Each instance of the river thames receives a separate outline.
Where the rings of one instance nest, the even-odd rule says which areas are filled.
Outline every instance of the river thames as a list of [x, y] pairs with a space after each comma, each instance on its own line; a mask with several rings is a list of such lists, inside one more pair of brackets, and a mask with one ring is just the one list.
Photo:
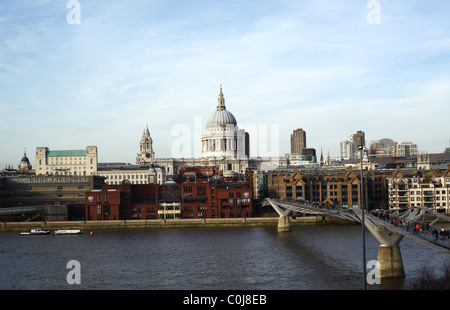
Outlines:
[[[278, 233], [275, 227], [170, 228], [107, 230], [99, 230], [92, 234], [87, 231], [82, 235], [62, 236], [47, 235], [41, 236], [24, 236], [17, 232], [0, 232], [0, 289], [5, 290], [69, 290], [73, 289], [92, 290], [311, 290], [363, 290], [361, 226], [357, 225], [326, 225], [322, 226], [294, 226], [291, 232]], [[440, 254], [429, 248], [405, 238], [400, 243], [406, 277], [403, 281], [382, 281], [381, 285], [367, 285], [370, 290], [403, 289], [408, 280], [420, 274], [422, 267], [429, 265], [436, 273], [440, 272], [449, 255]], [[366, 261], [377, 259], [378, 243], [366, 232]], [[72, 270], [67, 264], [72, 260], [79, 262], [79, 284], [69, 284], [67, 277]]]

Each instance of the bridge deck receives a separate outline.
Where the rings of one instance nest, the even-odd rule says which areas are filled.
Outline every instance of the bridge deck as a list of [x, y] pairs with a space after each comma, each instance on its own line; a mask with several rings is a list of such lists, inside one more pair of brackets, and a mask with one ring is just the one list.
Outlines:
[[[417, 223], [411, 220], [420, 216], [417, 212], [412, 217], [410, 213], [406, 213], [402, 216], [393, 214], [375, 216], [370, 214], [365, 214], [365, 219], [369, 221], [373, 224], [386, 230], [392, 232], [402, 235], [412, 240], [421, 244], [432, 248], [440, 253], [450, 254], [450, 238], [449, 231], [443, 228], [422, 223], [421, 229], [415, 229], [410, 227], [411, 223]], [[280, 207], [294, 211], [307, 214], [333, 216], [346, 219], [352, 221], [361, 222], [360, 218], [361, 212], [359, 208], [353, 209], [338, 207], [323, 207], [306, 202], [280, 200], [274, 199], [269, 199]], [[447, 220], [449, 218], [444, 215], [435, 215], [441, 219]], [[422, 211], [431, 212], [431, 210], [421, 209]]]

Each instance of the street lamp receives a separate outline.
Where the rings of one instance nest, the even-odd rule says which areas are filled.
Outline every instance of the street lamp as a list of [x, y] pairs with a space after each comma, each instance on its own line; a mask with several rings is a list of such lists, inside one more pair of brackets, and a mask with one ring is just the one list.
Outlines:
[[362, 236], [363, 258], [363, 277], [364, 289], [367, 289], [366, 278], [366, 260], [365, 239], [365, 222], [364, 201], [364, 192], [363, 171], [363, 155], [364, 141], [362, 137], [360, 137], [358, 145], [358, 149], [360, 150], [361, 164], [361, 203], [362, 225]]

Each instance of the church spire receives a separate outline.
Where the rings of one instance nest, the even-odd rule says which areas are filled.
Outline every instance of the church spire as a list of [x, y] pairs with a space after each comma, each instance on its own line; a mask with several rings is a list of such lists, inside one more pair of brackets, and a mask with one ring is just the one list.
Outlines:
[[225, 100], [223, 96], [222, 89], [222, 84], [220, 84], [220, 91], [218, 99], [218, 103], [217, 110], [226, 110], [225, 104]]
[[148, 124], [147, 124], [143, 131], [143, 133], [139, 146], [139, 152], [136, 159], [136, 164], [141, 165], [146, 165], [150, 163], [153, 163], [154, 159], [154, 153], [152, 145], [153, 142], [149, 131]]

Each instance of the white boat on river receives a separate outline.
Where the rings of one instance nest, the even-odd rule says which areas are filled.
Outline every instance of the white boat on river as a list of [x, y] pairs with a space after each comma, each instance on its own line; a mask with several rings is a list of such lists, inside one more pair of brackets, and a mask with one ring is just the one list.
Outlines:
[[74, 229], [76, 230], [57, 230], [53, 233], [56, 235], [71, 235], [82, 234], [81, 230], [80, 230]]
[[50, 231], [48, 230], [44, 230], [46, 231], [39, 229], [41, 228], [34, 228], [29, 232], [21, 232], [21, 235], [45, 235], [50, 233]]

